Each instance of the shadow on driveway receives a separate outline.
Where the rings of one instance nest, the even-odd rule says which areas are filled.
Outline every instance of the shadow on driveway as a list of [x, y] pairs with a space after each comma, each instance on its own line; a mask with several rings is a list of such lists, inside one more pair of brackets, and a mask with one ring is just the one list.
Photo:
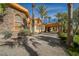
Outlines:
[[[53, 47], [57, 46], [61, 46], [60, 41], [60, 39], [59, 38], [55, 38], [46, 36], [40, 36], [40, 39], [38, 40], [42, 40], [48, 42], [48, 46], [49, 45]], [[38, 38], [38, 37], [37, 36], [37, 38]]]
[[29, 52], [30, 56], [38, 56], [37, 52], [35, 51], [30, 47], [26, 44], [24, 42], [23, 46], [25, 49], [25, 50]]
[[[25, 48], [25, 49], [29, 54], [31, 56], [38, 56], [37, 52], [30, 47], [29, 46], [27, 43], [28, 41], [27, 42], [27, 37], [24, 37], [21, 41], [22, 44], [21, 45], [19, 40], [18, 42], [16, 43], [20, 45], [16, 47], [18, 47], [21, 46]], [[14, 42], [10, 42], [8, 41], [3, 44], [1, 45], [0, 46], [6, 47], [4, 46], [9, 46], [11, 48], [15, 48], [16, 44]], [[15, 50], [15, 52], [16, 52], [16, 51]]]

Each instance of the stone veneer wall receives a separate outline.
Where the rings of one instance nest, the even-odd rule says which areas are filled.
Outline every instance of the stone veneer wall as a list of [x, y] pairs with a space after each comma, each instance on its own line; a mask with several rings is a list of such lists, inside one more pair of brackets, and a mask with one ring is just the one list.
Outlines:
[[14, 22], [17, 20], [15, 16], [16, 15], [18, 14], [19, 15], [23, 18], [27, 17], [25, 15], [25, 14], [17, 10], [10, 7], [7, 7], [5, 11], [6, 13], [7, 14], [3, 17], [3, 21], [4, 22], [0, 23], [0, 32], [7, 30], [5, 31], [13, 31], [14, 27]]

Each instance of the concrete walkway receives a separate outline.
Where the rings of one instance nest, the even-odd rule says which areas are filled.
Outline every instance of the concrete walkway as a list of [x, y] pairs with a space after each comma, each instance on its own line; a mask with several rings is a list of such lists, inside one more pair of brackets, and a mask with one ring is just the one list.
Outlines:
[[16, 55], [21, 56], [30, 56], [28, 55], [33, 56], [65, 56], [69, 55], [65, 52], [63, 47], [61, 43], [60, 44], [60, 39], [59, 39], [57, 34], [47, 33], [44, 33], [35, 35], [31, 36], [28, 36], [27, 44], [19, 47], [14, 47], [12, 48], [8, 46], [0, 46], [0, 55], [7, 56], [7, 55], [10, 56], [18, 56]]
[[[67, 56], [68, 54], [63, 50], [65, 50], [60, 42], [60, 39], [59, 39], [57, 34], [46, 33], [42, 33], [42, 34], [35, 35], [32, 37], [28, 37], [30, 38], [34, 38], [30, 41], [33, 41], [29, 43], [29, 47], [30, 46], [36, 51], [37, 51], [38, 54], [42, 56]], [[33, 43], [36, 42], [35, 44]]]

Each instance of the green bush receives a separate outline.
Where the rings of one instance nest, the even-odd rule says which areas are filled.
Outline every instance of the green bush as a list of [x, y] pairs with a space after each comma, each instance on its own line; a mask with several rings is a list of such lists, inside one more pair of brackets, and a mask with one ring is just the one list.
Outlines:
[[79, 56], [79, 48], [74, 46], [72, 47], [67, 49], [67, 51], [70, 55], [75, 56]]
[[79, 35], [75, 35], [74, 38], [74, 42], [78, 43], [79, 45]]
[[18, 34], [18, 36], [27, 36], [27, 32], [22, 30], [22, 32], [21, 30]]
[[76, 33], [76, 35], [79, 35], [79, 30], [77, 30]]
[[27, 29], [23, 29], [25, 30], [21, 30], [18, 34], [18, 36], [26, 36], [30, 34], [30, 31]]
[[[66, 49], [67, 53], [70, 55], [75, 56], [79, 56], [79, 35], [75, 35], [73, 41], [73, 46], [69, 48]], [[67, 37], [67, 33], [60, 33], [59, 36], [61, 38], [61, 42], [62, 40], [65, 44], [66, 43]]]
[[32, 35], [32, 33], [27, 29], [22, 30], [26, 33], [28, 34], [26, 35]]
[[73, 42], [73, 46], [67, 49], [68, 53], [73, 56], [79, 56], [79, 35], [75, 35], [74, 38]]
[[1, 33], [4, 35], [4, 39], [7, 39], [11, 37], [12, 36], [12, 32], [8, 31], [5, 31]]
[[60, 37], [62, 41], [63, 40], [65, 42], [67, 38], [67, 33], [63, 33], [63, 32], [59, 34], [59, 39]]
[[62, 32], [58, 35], [61, 37], [67, 37], [67, 33]]

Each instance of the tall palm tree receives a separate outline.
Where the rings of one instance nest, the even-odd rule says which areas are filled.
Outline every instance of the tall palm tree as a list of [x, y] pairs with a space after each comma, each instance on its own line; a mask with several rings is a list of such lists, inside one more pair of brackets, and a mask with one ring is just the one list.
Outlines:
[[59, 23], [60, 21], [61, 23], [62, 14], [61, 13], [57, 13], [55, 16], [57, 17]]
[[67, 21], [68, 17], [67, 13], [57, 13], [56, 16], [58, 19], [58, 23], [59, 21], [62, 25], [62, 28], [63, 32], [66, 32], [67, 28]]
[[47, 10], [45, 6], [43, 5], [41, 5], [37, 7], [37, 10], [40, 15], [40, 17], [43, 21], [44, 19], [47, 14]]
[[49, 18], [49, 24], [51, 21], [50, 22], [51, 17], [49, 15], [48, 20]]
[[44, 17], [44, 18], [50, 20], [47, 22], [51, 23], [50, 22], [51, 17], [47, 15], [45, 16]]
[[36, 4], [32, 3], [32, 33], [34, 33], [34, 11], [35, 5]]
[[68, 34], [67, 41], [67, 45], [68, 47], [72, 46], [73, 40], [73, 30], [72, 25], [73, 13], [73, 9], [72, 5], [73, 7], [72, 3], [69, 3], [67, 4], [68, 8], [68, 27], [67, 36]]
[[43, 20], [45, 24], [45, 21], [47, 21], [48, 17], [46, 14], [44, 17], [44, 20]]
[[[62, 14], [61, 13], [57, 13], [55, 16], [57, 17], [59, 23], [60, 21], [62, 23], [63, 18], [62, 20]], [[62, 31], [60, 27], [58, 25], [58, 33], [59, 35], [60, 31]]]
[[64, 32], [68, 31], [67, 30], [67, 21], [68, 17], [67, 13], [62, 13], [62, 19], [61, 19], [63, 31]]
[[[41, 18], [43, 22], [46, 18], [45, 18], [47, 15], [47, 10], [45, 6], [43, 5], [41, 5], [37, 7], [37, 10], [40, 15], [40, 20]], [[42, 31], [42, 28], [41, 29]]]

